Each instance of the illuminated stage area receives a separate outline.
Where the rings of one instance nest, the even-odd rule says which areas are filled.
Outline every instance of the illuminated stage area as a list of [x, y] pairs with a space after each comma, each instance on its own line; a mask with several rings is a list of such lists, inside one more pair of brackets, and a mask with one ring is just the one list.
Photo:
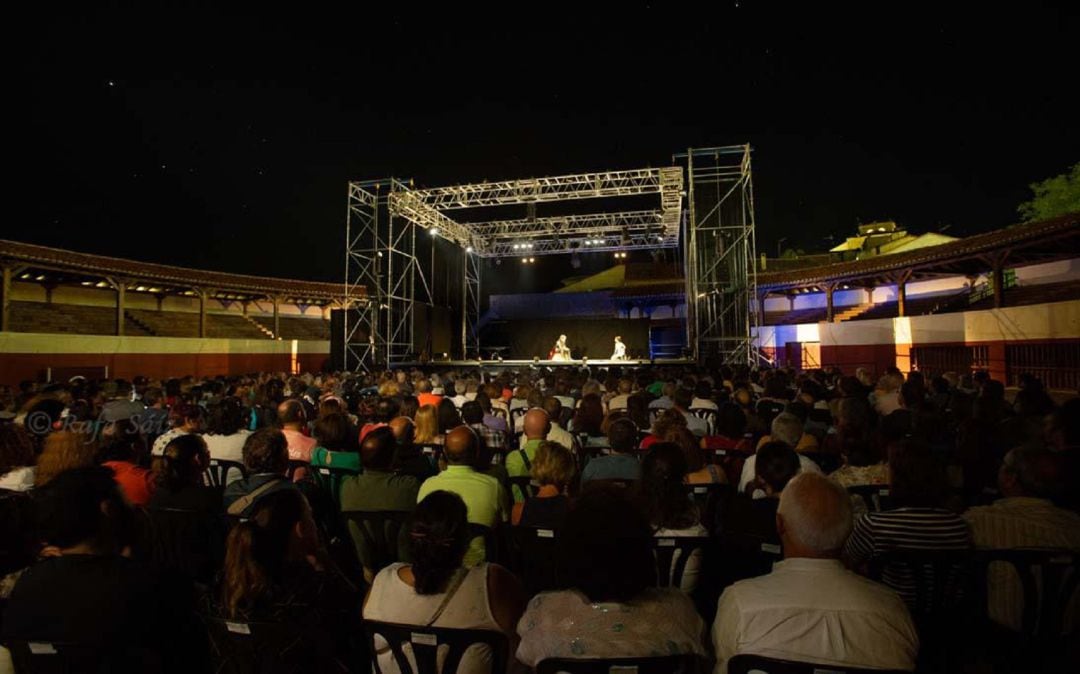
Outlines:
[[531, 367], [557, 369], [591, 367], [608, 368], [615, 367], [666, 366], [674, 367], [692, 365], [695, 361], [684, 358], [660, 358], [656, 359], [610, 360], [605, 359], [545, 360], [538, 359], [528, 360], [519, 359], [501, 360], [439, 360], [423, 362], [419, 361], [402, 362], [392, 365], [391, 369], [467, 369], [494, 370], [520, 369]]

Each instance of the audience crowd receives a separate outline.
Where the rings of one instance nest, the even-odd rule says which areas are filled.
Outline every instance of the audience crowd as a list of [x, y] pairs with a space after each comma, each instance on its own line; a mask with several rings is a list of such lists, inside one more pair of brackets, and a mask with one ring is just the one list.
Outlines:
[[982, 371], [925, 375], [770, 368], [634, 367], [446, 371], [436, 368], [294, 376], [270, 373], [203, 379], [71, 381], [0, 389], [0, 541], [0, 637], [7, 666], [33, 672], [35, 658], [64, 658], [70, 671], [284, 671], [415, 672], [423, 643], [393, 631], [392, 625], [470, 636], [461, 650], [439, 650], [439, 667], [464, 672], [527, 671], [550, 659], [677, 658], [699, 671], [727, 672], [745, 654], [840, 668], [945, 671], [973, 661], [1001, 671], [1067, 670], [1076, 664], [1080, 595], [1080, 398], [1049, 394], [1033, 376], [1009, 391]]

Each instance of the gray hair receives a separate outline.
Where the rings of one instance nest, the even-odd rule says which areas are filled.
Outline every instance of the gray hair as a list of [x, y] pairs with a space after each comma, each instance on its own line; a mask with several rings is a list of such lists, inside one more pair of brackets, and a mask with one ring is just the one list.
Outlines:
[[794, 448], [798, 445], [803, 433], [803, 423], [798, 417], [791, 413], [783, 412], [774, 417], [771, 425], [770, 434], [772, 440], [782, 442]]
[[850, 498], [843, 487], [823, 475], [803, 472], [791, 479], [781, 493], [778, 512], [783, 521], [786, 533], [803, 546], [821, 555], [837, 553], [842, 549], [852, 529], [853, 518]]
[[1010, 450], [1006, 455], [1003, 462], [1005, 470], [1014, 474], [1024, 494], [1032, 497], [1049, 499], [1057, 496], [1062, 492], [1061, 476], [1056, 456], [1041, 447], [1021, 446]]

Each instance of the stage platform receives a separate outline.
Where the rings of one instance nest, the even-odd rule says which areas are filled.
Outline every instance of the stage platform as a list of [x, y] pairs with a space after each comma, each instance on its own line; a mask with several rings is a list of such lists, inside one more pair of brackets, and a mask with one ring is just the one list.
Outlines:
[[518, 369], [532, 367], [555, 368], [606, 367], [675, 366], [686, 366], [696, 364], [692, 359], [680, 358], [659, 358], [653, 359], [610, 360], [604, 359], [545, 360], [527, 359], [483, 360], [435, 360], [426, 362], [412, 361], [390, 364], [390, 369], [408, 368], [459, 369], [475, 368], [480, 369]]

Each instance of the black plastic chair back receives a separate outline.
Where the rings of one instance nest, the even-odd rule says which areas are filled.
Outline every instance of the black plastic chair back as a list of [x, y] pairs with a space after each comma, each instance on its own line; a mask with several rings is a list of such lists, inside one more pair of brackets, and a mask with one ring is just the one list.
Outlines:
[[24, 641], [6, 640], [4, 645], [9, 649], [15, 673], [22, 674], [131, 674], [163, 672], [161, 657], [151, 650], [132, 648], [104, 649], [99, 646], [42, 641]]
[[374, 512], [346, 511], [342, 513], [350, 534], [356, 546], [361, 564], [374, 574], [393, 563], [400, 561], [402, 548], [401, 542], [406, 523], [411, 514], [406, 512], [384, 511]]
[[34, 560], [37, 547], [32, 502], [29, 493], [6, 490], [0, 490], [0, 573], [5, 575], [30, 565]]
[[850, 495], [857, 495], [861, 497], [865, 503], [868, 511], [873, 512], [879, 512], [891, 509], [891, 493], [889, 485], [853, 485], [846, 488]]
[[242, 463], [230, 460], [211, 458], [204, 473], [204, 481], [209, 486], [214, 486], [223, 487], [230, 482], [230, 472], [237, 471], [239, 476], [233, 475], [233, 479], [243, 479], [247, 477], [247, 471]]
[[468, 528], [471, 540], [482, 537], [485, 549], [485, 560], [489, 562], [501, 562], [504, 558], [503, 549], [500, 542], [497, 530], [480, 524], [473, 523], [469, 523]]
[[879, 579], [892, 573], [909, 578], [914, 582], [915, 593], [914, 603], [908, 605], [913, 617], [918, 623], [928, 618], [941, 618], [957, 609], [963, 599], [971, 568], [972, 550], [929, 550], [899, 549], [889, 551], [871, 560], [872, 575]]
[[305, 477], [310, 472], [311, 466], [309, 462], [297, 460], [289, 460], [286, 472], [287, 478], [291, 481], [296, 481], [298, 472], [301, 478]]
[[718, 545], [720, 549], [720, 559], [726, 568], [728, 581], [732, 581], [764, 575], [771, 572], [773, 564], [784, 559], [780, 543], [755, 535], [740, 532], [738, 533], [721, 533], [718, 537]]
[[210, 644], [210, 648], [213, 671], [217, 674], [291, 674], [320, 670], [314, 645], [307, 642], [305, 631], [295, 624], [284, 622], [247, 622], [204, 617]]
[[701, 658], [692, 654], [649, 657], [634, 657], [603, 659], [568, 659], [554, 658], [540, 661], [535, 670], [538, 674], [696, 674], [701, 671]]
[[417, 450], [428, 460], [433, 470], [439, 472], [439, 462], [443, 453], [443, 445], [434, 443], [416, 444]]
[[727, 674], [748, 674], [752, 672], [764, 674], [905, 674], [903, 670], [868, 669], [835, 665], [825, 665], [803, 662], [775, 659], [757, 655], [745, 654], [740, 654], [731, 658], [728, 662]]
[[802, 455], [811, 460], [821, 469], [823, 473], [827, 474], [831, 473], [840, 467], [841, 463], [839, 455], [826, 452], [801, 452]]
[[147, 513], [151, 523], [150, 557], [151, 565], [161, 573], [174, 573], [206, 584], [210, 583], [223, 562], [226, 531], [225, 523], [221, 516], [196, 511], [170, 508], [148, 508]]
[[1055, 640], [1061, 637], [1065, 624], [1066, 613], [1077, 590], [1080, 577], [1080, 552], [1064, 549], [1026, 548], [1022, 549], [980, 550], [976, 553], [979, 585], [982, 595], [986, 592], [989, 566], [994, 563], [1005, 563], [1011, 565], [1019, 576], [1024, 598], [1021, 627], [1024, 634], [1035, 639]]
[[[692, 554], [699, 550], [704, 554], [710, 540], [708, 537], [657, 536], [652, 539], [652, 545], [656, 562], [658, 587], [681, 587], [687, 564]], [[674, 554], [678, 549], [679, 555]]]
[[523, 494], [526, 499], [534, 497], [539, 489], [539, 484], [534, 482], [530, 476], [526, 475], [522, 476], [513, 476], [508, 478], [512, 488], [517, 486], [517, 491], [512, 491], [515, 495], [519, 493]]
[[512, 568], [521, 577], [526, 589], [530, 595], [557, 588], [556, 571], [557, 532], [552, 529], [517, 526], [511, 528], [512, 556]]
[[[377, 653], [376, 635], [380, 637], [388, 644], [400, 674], [456, 674], [463, 655], [471, 645], [484, 645], [492, 650], [491, 672], [503, 672], [507, 670], [509, 648], [506, 636], [500, 632], [488, 630], [460, 629], [414, 626], [366, 620], [363, 628], [368, 638], [370, 653]], [[444, 645], [448, 648], [441, 670], [437, 665], [438, 648]], [[409, 643], [416, 666], [415, 671], [403, 647]], [[377, 659], [373, 657], [374, 671], [378, 674], [382, 674]]]
[[314, 482], [325, 490], [332, 497], [334, 504], [339, 502], [341, 485], [346, 477], [353, 477], [359, 474], [358, 472], [353, 470], [344, 468], [327, 466], [310, 466], [310, 474]]

